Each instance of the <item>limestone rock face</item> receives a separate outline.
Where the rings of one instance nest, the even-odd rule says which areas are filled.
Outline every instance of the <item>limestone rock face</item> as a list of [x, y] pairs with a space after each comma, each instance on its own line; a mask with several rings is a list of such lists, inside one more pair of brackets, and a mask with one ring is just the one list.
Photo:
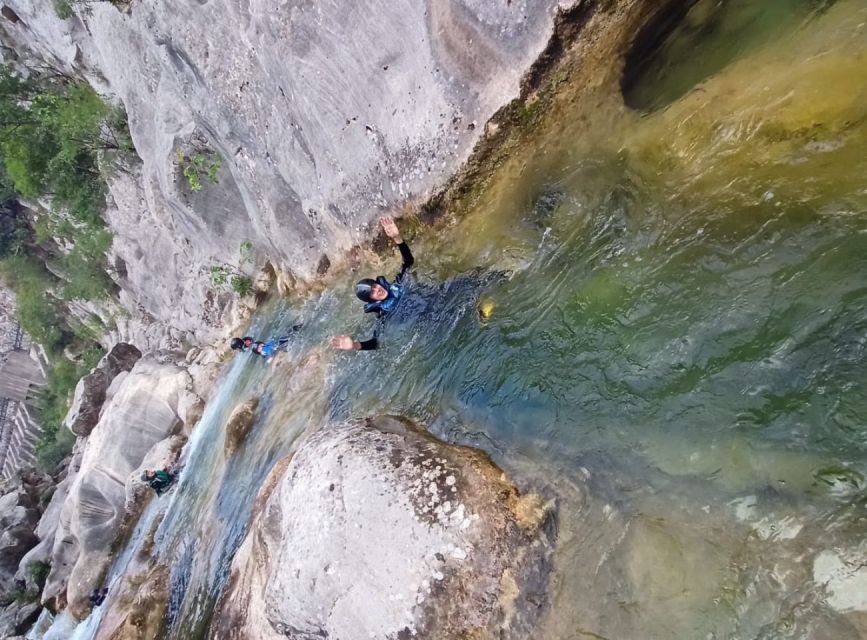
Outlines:
[[234, 559], [230, 581], [211, 627], [211, 638], [232, 639], [287, 638], [306, 640], [325, 637], [340, 638], [527, 638], [545, 603], [552, 514], [537, 496], [521, 497], [507, 477], [481, 451], [442, 443], [406, 420], [385, 416], [323, 428], [302, 445], [292, 458], [278, 464], [258, 497], [250, 532]]
[[87, 437], [99, 419], [99, 415], [106, 398], [106, 391], [113, 380], [119, 373], [130, 371], [136, 362], [141, 358], [142, 354], [135, 346], [124, 343], [118, 343], [103, 357], [93, 371], [81, 378], [76, 387], [73, 402], [65, 420], [66, 425], [76, 436]]
[[[212, 1], [183, 5], [167, 0], [131, 3], [125, 12], [106, 2], [72, 3], [79, 15], [64, 21], [57, 17], [51, 0], [6, 0], [5, 6], [16, 19], [0, 19], [3, 39], [9, 49], [30, 50], [64, 71], [85, 75], [96, 87], [118, 97], [128, 112], [130, 133], [143, 164], [118, 173], [112, 181], [107, 216], [114, 238], [111, 256], [124, 305], [146, 318], [166, 323], [196, 343], [214, 335], [231, 312], [232, 294], [212, 291], [206, 271], [210, 265], [234, 259], [243, 241], [253, 242], [255, 265], [270, 260], [277, 272], [308, 277], [364, 237], [371, 222], [385, 207], [423, 198], [440, 186], [467, 157], [493, 113], [519, 93], [519, 80], [550, 40], [556, 8], [573, 6], [578, 0], [448, 0], [359, 0], [354, 2], [297, 0]], [[220, 163], [213, 182], [202, 176], [203, 189], [194, 192], [182, 174], [187, 158], [199, 153]]]
[[173, 434], [180, 426], [178, 405], [190, 385], [190, 377], [184, 369], [170, 364], [160, 364], [145, 357], [110, 388], [107, 400], [99, 421], [92, 431], [82, 457], [80, 469], [71, 484], [68, 497], [62, 507], [52, 555], [52, 570], [43, 593], [43, 601], [60, 596], [65, 591], [72, 613], [79, 617], [88, 609], [87, 596], [97, 586], [107, 565], [110, 548], [125, 518], [126, 485], [133, 480], [131, 476], [155, 444]]

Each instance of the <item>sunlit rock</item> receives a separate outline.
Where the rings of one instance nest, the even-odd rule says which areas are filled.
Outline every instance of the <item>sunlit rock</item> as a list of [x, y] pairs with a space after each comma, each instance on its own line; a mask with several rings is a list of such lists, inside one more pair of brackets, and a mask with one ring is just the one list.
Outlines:
[[407, 420], [386, 416], [326, 427], [311, 437], [292, 457], [278, 464], [257, 499], [251, 530], [234, 560], [230, 582], [211, 628], [211, 638], [391, 638], [416, 636], [442, 639], [476, 637], [527, 638], [544, 607], [549, 564], [551, 511], [536, 495], [520, 496], [514, 485], [482, 451], [442, 443]]

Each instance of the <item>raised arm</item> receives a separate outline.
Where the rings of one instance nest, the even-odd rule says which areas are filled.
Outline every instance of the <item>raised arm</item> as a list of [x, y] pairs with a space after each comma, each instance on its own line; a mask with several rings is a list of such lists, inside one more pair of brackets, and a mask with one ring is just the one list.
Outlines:
[[383, 216], [380, 221], [385, 233], [393, 240], [398, 247], [402, 258], [402, 265], [400, 270], [394, 281], [399, 283], [402, 280], [406, 273], [414, 264], [414, 258], [408, 246], [403, 240], [393, 218], [387, 216]]

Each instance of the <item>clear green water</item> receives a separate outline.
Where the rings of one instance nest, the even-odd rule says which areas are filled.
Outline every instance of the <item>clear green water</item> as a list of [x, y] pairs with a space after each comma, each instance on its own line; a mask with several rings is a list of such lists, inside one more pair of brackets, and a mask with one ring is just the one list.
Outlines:
[[[814, 561], [825, 550], [866, 562], [867, 492], [867, 159], [867, 2], [697, 3], [714, 21], [703, 33], [697, 12], [648, 73], [643, 100], [656, 109], [646, 115], [611, 105], [566, 113], [559, 111], [538, 126], [538, 137], [500, 170], [468, 215], [444, 232], [425, 231], [414, 242], [417, 289], [383, 333], [383, 348], [375, 353], [335, 353], [323, 346], [331, 334], [368, 330], [347, 283], [288, 310], [274, 303], [261, 314], [254, 329], [266, 334], [301, 317], [305, 334], [283, 363], [269, 369], [254, 361], [235, 360], [190, 446], [186, 469], [157, 538], [160, 558], [175, 568], [171, 638], [201, 637], [244, 531], [253, 495], [274, 461], [289, 451], [303, 430], [342, 417], [386, 411], [416, 417], [443, 439], [483, 447], [522, 485], [555, 497], [559, 506], [559, 542], [548, 619], [538, 639], [867, 638], [867, 613], [838, 612], [841, 593], [813, 578]], [[253, 395], [264, 398], [261, 417], [244, 447], [228, 461], [224, 456], [222, 425], [233, 404]], [[508, 275], [483, 287], [465, 287], [462, 275], [474, 268]], [[495, 304], [493, 316], [483, 323], [476, 312], [479, 298]], [[396, 259], [369, 268], [391, 276]]]

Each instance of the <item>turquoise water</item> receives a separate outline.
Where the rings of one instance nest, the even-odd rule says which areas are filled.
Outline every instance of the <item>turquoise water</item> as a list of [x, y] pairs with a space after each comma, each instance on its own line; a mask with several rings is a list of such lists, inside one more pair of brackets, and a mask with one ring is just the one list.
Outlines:
[[[396, 272], [398, 258], [367, 265], [336, 288], [291, 304], [273, 300], [258, 315], [251, 333], [266, 335], [301, 320], [306, 326], [289, 354], [270, 368], [250, 357], [233, 360], [185, 454], [185, 469], [155, 540], [158, 559], [172, 567], [169, 638], [205, 638], [213, 605], [225, 584], [232, 556], [246, 531], [252, 500], [273, 463], [292, 449], [301, 433], [339, 418], [382, 412], [413, 416], [445, 440], [483, 447], [524, 487], [537, 489], [559, 501], [559, 539], [547, 621], [538, 638], [858, 638], [867, 635], [865, 616], [839, 605], [840, 586], [827, 586], [814, 569], [818, 555], [830, 551], [853, 562], [865, 561], [867, 445], [867, 61], [867, 7], [864, 2], [740, 2], [696, 3], [686, 22], [643, 72], [640, 109], [557, 110], [539, 125], [522, 154], [504, 165], [457, 223], [443, 230], [422, 230], [411, 242], [417, 261], [411, 292], [381, 335], [382, 349], [374, 353], [338, 353], [326, 347], [328, 336], [349, 332], [364, 339], [371, 329], [350, 289], [357, 275]], [[233, 457], [225, 456], [223, 426], [232, 407], [252, 396], [262, 398], [256, 426]], [[480, 301], [494, 306], [490, 318], [480, 318]]]

